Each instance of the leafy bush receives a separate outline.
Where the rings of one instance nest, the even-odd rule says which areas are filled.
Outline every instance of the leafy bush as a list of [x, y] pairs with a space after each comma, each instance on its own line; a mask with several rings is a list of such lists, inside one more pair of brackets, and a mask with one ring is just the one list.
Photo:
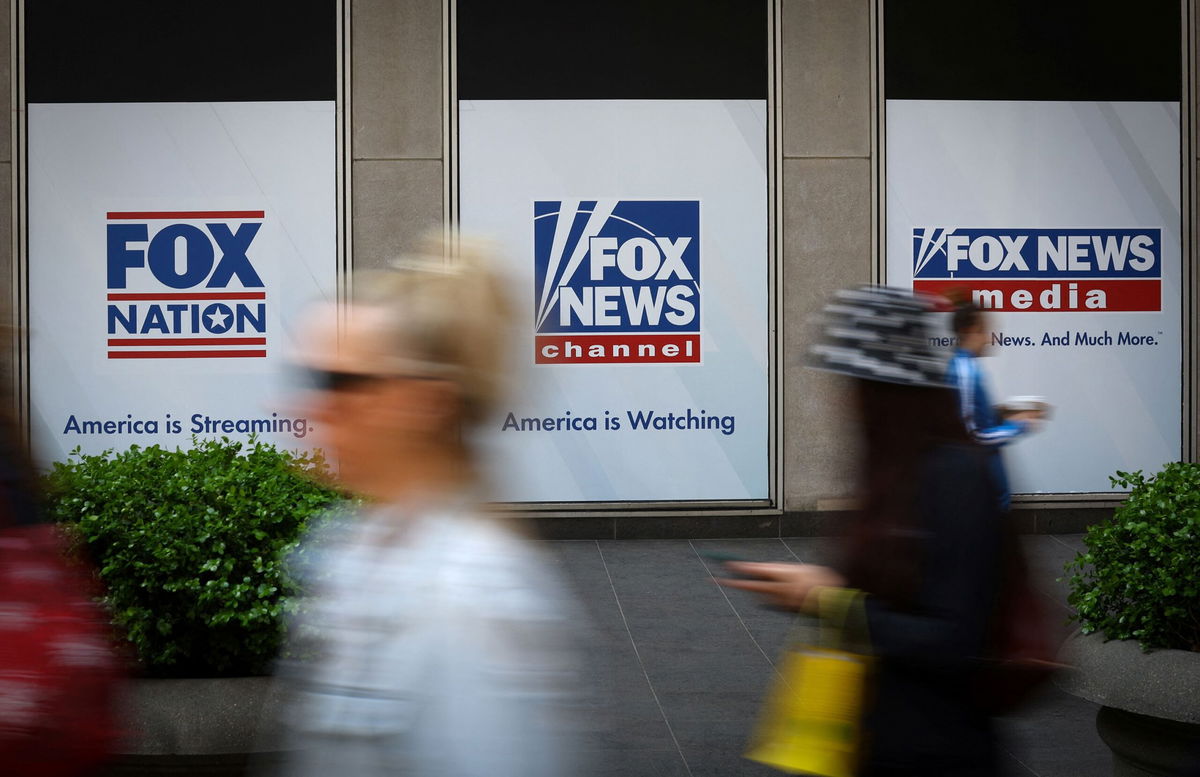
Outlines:
[[1068, 599], [1085, 634], [1100, 631], [1109, 639], [1137, 639], [1144, 649], [1167, 648], [1200, 651], [1200, 533], [1200, 464], [1173, 462], [1148, 479], [1140, 472], [1118, 472], [1112, 485], [1130, 489], [1130, 495], [1109, 520], [1090, 527], [1084, 538], [1088, 550], [1067, 564], [1070, 592]]
[[133, 446], [126, 452], [84, 456], [76, 448], [66, 463], [56, 463], [45, 479], [49, 516], [71, 528], [98, 566], [114, 621], [133, 646], [147, 674], [158, 676], [226, 676], [263, 673], [281, 645], [283, 616], [293, 589], [280, 558], [295, 546], [309, 518], [335, 501], [339, 494], [325, 485], [326, 466], [319, 454], [294, 454], [253, 439], [247, 444], [225, 440], [194, 440], [190, 451]]

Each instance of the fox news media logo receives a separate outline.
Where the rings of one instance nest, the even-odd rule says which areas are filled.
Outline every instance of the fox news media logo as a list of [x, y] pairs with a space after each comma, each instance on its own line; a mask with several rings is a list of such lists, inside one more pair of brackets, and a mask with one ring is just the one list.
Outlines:
[[264, 211], [184, 211], [176, 212], [107, 212], [107, 342], [109, 359], [220, 358], [264, 358], [266, 354], [266, 293], [264, 284], [251, 259], [251, 246], [264, 220]]
[[967, 292], [979, 307], [1010, 312], [1083, 311], [1161, 311], [1161, 229], [1016, 229], [918, 228], [913, 230], [913, 290], [938, 294]]
[[700, 363], [700, 276], [699, 201], [674, 200], [597, 200], [593, 201], [538, 201], [534, 203], [535, 319], [535, 362], [541, 364], [649, 363]]

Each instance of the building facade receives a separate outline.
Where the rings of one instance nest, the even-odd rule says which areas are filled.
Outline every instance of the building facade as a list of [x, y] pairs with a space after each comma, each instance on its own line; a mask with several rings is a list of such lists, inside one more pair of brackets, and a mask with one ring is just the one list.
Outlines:
[[[836, 378], [805, 368], [798, 357], [807, 346], [807, 322], [833, 290], [862, 283], [887, 281], [892, 257], [887, 256], [889, 205], [888, 83], [907, 63], [889, 58], [888, 31], [910, 35], [880, 0], [764, 1], [768, 168], [769, 402], [768, 498], [747, 501], [713, 499], [695, 504], [650, 499], [535, 505], [547, 526], [560, 536], [764, 535], [824, 532], [835, 527], [839, 512], [852, 505], [855, 448], [849, 415]], [[338, 9], [338, 243], [349, 274], [383, 266], [460, 213], [460, 183], [468, 172], [460, 155], [459, 86], [459, 14], [471, 15], [473, 4], [430, 0], [347, 0]], [[7, 89], [12, 111], [0, 138], [0, 277], [10, 280], [13, 338], [0, 355], [28, 405], [28, 353], [29, 257], [27, 144], [32, 138], [26, 110], [24, 7], [5, 3], [0, 44], [7, 45], [0, 88]], [[1194, 403], [1197, 353], [1196, 277], [1198, 148], [1196, 72], [1197, 8], [1193, 1], [1169, 5], [1178, 12], [1179, 137], [1180, 457], [1195, 459], [1199, 444]], [[1113, 504], [1112, 494], [1044, 489], [1017, 500], [1027, 530], [1053, 531], [1076, 528]], [[1097, 99], [1120, 101], [1120, 96], [1097, 95]]]

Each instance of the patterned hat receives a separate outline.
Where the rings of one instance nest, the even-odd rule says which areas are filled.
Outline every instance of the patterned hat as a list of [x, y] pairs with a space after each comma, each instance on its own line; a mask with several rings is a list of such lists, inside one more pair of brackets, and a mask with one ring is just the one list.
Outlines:
[[935, 310], [934, 298], [891, 287], [865, 286], [838, 291], [825, 307], [819, 320], [821, 340], [810, 349], [808, 364], [813, 368], [860, 378], [916, 386], [947, 387], [946, 362], [930, 342], [927, 322], [928, 314]]

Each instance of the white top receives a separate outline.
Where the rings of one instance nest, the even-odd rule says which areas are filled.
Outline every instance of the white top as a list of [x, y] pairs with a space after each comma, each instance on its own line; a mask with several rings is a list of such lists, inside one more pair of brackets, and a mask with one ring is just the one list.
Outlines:
[[537, 550], [495, 521], [478, 518], [462, 508], [431, 510], [420, 516], [399, 518], [393, 506], [363, 515], [356, 525], [341, 519], [300, 551], [299, 560], [318, 596], [305, 602], [292, 633], [293, 651], [317, 650], [315, 661], [293, 665], [288, 672], [299, 693], [286, 719], [292, 746], [300, 748], [286, 774], [311, 776], [419, 775], [423, 777], [548, 777], [576, 772], [567, 758], [576, 752], [572, 739], [578, 675], [570, 621], [572, 614], [565, 587]]

